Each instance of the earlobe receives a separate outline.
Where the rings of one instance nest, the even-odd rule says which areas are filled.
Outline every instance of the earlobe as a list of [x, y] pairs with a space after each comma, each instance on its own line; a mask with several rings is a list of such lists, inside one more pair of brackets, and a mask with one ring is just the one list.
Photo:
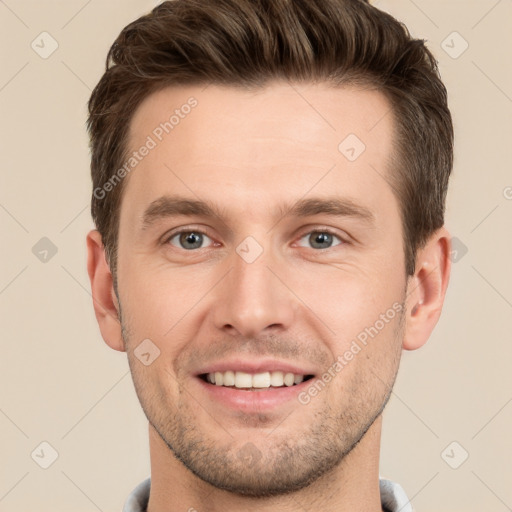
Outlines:
[[95, 313], [103, 339], [113, 350], [125, 351], [119, 318], [119, 306], [114, 291], [112, 275], [105, 256], [105, 252], [100, 233], [96, 230], [91, 230], [87, 236], [87, 268], [90, 281], [93, 300], [93, 305]]
[[450, 236], [447, 230], [443, 227], [433, 234], [423, 248], [418, 251], [416, 259], [416, 267], [414, 275], [409, 277], [406, 302], [406, 324], [403, 345], [404, 350], [414, 350], [424, 345], [430, 336], [440, 317], [449, 280], [451, 268], [450, 252], [451, 248]]

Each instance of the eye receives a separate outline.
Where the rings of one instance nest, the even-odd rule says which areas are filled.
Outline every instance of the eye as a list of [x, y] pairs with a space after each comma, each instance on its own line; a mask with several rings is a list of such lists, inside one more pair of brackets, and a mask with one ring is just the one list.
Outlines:
[[[169, 243], [174, 246], [182, 249], [189, 250], [199, 249], [206, 240], [212, 242], [211, 238], [204, 233], [198, 230], [189, 230], [187, 231], [182, 231], [175, 233], [166, 239], [166, 243]], [[177, 242], [173, 242], [176, 238]]]
[[300, 243], [306, 238], [306, 243], [310, 243], [313, 248], [318, 249], [328, 249], [333, 246], [333, 240], [336, 239], [341, 243], [334, 245], [340, 245], [345, 242], [341, 238], [327, 230], [317, 230], [309, 233], [302, 237], [299, 241], [299, 245], [305, 247]]

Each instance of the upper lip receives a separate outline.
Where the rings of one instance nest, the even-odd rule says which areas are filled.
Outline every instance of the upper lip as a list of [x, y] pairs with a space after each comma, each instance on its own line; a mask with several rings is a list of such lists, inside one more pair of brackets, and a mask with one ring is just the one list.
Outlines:
[[284, 373], [292, 373], [298, 375], [314, 375], [315, 371], [308, 367], [274, 359], [254, 360], [232, 359], [219, 361], [205, 366], [198, 371], [195, 375], [201, 375], [209, 373], [232, 371], [239, 371], [253, 374], [266, 372], [281, 371]]

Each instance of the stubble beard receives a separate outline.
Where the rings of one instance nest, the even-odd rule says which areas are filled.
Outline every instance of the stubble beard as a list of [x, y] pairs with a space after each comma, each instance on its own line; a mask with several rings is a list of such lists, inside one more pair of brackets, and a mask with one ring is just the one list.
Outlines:
[[[303, 489], [340, 466], [348, 455], [358, 444], [384, 410], [391, 394], [398, 370], [401, 349], [396, 351], [385, 381], [382, 377], [365, 379], [368, 375], [357, 373], [352, 382], [347, 382], [343, 392], [351, 398], [340, 407], [335, 408], [326, 400], [323, 410], [316, 410], [310, 421], [304, 421], [297, 415], [308, 415], [308, 405], [300, 405], [269, 434], [259, 435], [257, 430], [252, 442], [249, 438], [251, 430], [239, 440], [229, 434], [229, 426], [221, 428], [217, 419], [209, 418], [208, 424], [198, 425], [194, 414], [189, 406], [194, 401], [187, 390], [180, 385], [179, 400], [177, 404], [170, 403], [162, 390], [150, 390], [145, 384], [147, 380], [139, 361], [135, 360], [129, 347], [133, 347], [128, 326], [123, 321], [120, 314], [123, 340], [127, 349], [129, 363], [136, 392], [147, 419], [174, 456], [194, 475], [216, 488], [225, 490], [237, 495], [258, 498], [278, 496], [296, 492]], [[394, 335], [396, 344], [402, 341], [405, 310], [403, 307]], [[293, 434], [286, 428], [287, 419], [298, 425], [307, 425]], [[218, 441], [208, 436], [208, 432], [213, 427], [226, 441]], [[252, 427], [260, 421], [262, 427], [269, 420], [264, 416], [251, 418]], [[316, 400], [322, 399], [321, 395], [329, 392], [324, 389]]]

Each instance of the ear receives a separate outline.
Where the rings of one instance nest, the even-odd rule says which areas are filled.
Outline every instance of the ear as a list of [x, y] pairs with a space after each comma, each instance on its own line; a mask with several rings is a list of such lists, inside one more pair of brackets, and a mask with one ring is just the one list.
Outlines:
[[119, 351], [125, 351], [124, 343], [122, 339], [121, 325], [119, 319], [119, 305], [114, 291], [112, 274], [106, 260], [105, 251], [100, 233], [96, 230], [91, 230], [87, 236], [87, 268], [90, 280], [95, 314], [104, 341], [112, 348]]
[[406, 311], [406, 325], [403, 346], [404, 350], [414, 350], [424, 345], [430, 336], [441, 314], [451, 269], [451, 236], [444, 227], [436, 231], [430, 238], [424, 247], [418, 251], [416, 258], [416, 267], [414, 275], [409, 277], [407, 286]]

